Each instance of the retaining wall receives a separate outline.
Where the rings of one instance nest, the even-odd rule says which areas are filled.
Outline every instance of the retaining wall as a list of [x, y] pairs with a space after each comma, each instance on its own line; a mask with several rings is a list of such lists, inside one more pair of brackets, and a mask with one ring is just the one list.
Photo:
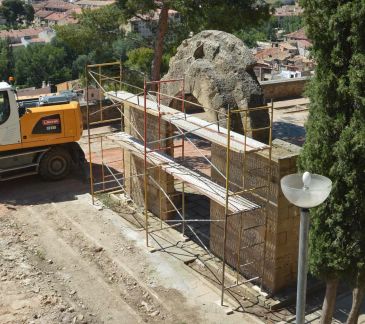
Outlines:
[[307, 83], [310, 79], [310, 77], [301, 77], [303, 78], [283, 79], [277, 80], [261, 81], [260, 84], [262, 88], [264, 95], [265, 100], [268, 101], [272, 99], [277, 100], [282, 99], [302, 97], [304, 93], [305, 87]]

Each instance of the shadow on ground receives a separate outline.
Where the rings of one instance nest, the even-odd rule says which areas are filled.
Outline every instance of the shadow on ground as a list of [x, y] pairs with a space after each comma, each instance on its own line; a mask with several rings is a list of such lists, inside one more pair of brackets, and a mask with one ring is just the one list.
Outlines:
[[303, 146], [305, 139], [306, 134], [305, 129], [303, 126], [299, 126], [291, 123], [283, 122], [274, 122], [273, 127], [273, 139], [280, 139], [299, 146]]
[[[11, 205], [9, 206], [24, 205], [39, 205], [51, 202], [58, 202], [75, 200], [78, 195], [84, 194], [90, 192], [90, 184], [88, 174], [89, 174], [88, 169], [89, 163], [85, 167], [85, 171], [77, 170], [73, 171], [67, 178], [59, 181], [45, 181], [39, 176], [35, 175], [7, 181], [5, 182], [0, 182], [0, 204]], [[93, 164], [93, 166], [95, 181], [99, 181], [101, 178], [100, 172], [102, 166], [98, 164]], [[114, 181], [107, 184], [107, 186], [115, 186], [118, 184]], [[119, 171], [111, 170], [116, 173]]]

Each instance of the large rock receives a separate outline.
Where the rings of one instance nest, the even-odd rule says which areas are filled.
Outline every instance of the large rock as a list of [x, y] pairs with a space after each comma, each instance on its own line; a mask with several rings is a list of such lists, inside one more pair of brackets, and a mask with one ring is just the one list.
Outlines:
[[[240, 108], [250, 109], [250, 108], [264, 105], [262, 90], [253, 71], [254, 57], [241, 40], [231, 34], [220, 31], [208, 30], [200, 33], [189, 39], [184, 40], [178, 49], [176, 54], [170, 61], [168, 73], [164, 76], [162, 80], [185, 78], [185, 96], [190, 101], [202, 105], [207, 113], [210, 120], [219, 120], [221, 125], [226, 125], [226, 118], [221, 114], [229, 109]], [[248, 121], [248, 129], [261, 127], [269, 125], [269, 116], [267, 110], [263, 111], [250, 111]], [[181, 95], [181, 83], [177, 82], [163, 84], [161, 91], [169, 95], [177, 97]], [[242, 133], [245, 122], [242, 114], [234, 114], [232, 129]], [[266, 142], [268, 135], [267, 131], [255, 132], [251, 135], [258, 140]], [[176, 108], [182, 105], [176, 100], [165, 99], [165, 103]]]

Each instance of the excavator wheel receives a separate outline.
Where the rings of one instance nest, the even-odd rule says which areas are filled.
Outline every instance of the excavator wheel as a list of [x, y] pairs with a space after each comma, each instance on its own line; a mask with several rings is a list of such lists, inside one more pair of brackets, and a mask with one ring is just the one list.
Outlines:
[[39, 173], [42, 178], [46, 180], [60, 180], [66, 177], [69, 173], [71, 168], [72, 162], [71, 156], [69, 152], [65, 148], [61, 147], [53, 147], [52, 149], [45, 153], [40, 162], [39, 167]]

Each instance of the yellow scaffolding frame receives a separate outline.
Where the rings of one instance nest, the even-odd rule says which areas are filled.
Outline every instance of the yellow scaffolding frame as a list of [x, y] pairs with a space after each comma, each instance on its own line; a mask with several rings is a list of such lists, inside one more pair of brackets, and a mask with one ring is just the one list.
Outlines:
[[[165, 138], [161, 138], [161, 98], [164, 97], [180, 101], [186, 120], [185, 104], [192, 104], [210, 110], [202, 105], [185, 100], [184, 89], [184, 79], [170, 80], [166, 82], [182, 82], [181, 97], [174, 97], [161, 93], [161, 82], [149, 82], [145, 80], [143, 89], [124, 82], [122, 78], [122, 66], [120, 62], [89, 65], [85, 69], [87, 89], [87, 120], [89, 155], [90, 171], [90, 189], [93, 205], [95, 201], [95, 194], [105, 192], [123, 192], [127, 194], [125, 188], [125, 171], [124, 148], [123, 152], [123, 172], [115, 174], [104, 160], [103, 147], [103, 139], [107, 134], [96, 136], [91, 135], [90, 127], [120, 121], [123, 132], [126, 121], [126, 116], [124, 112], [124, 105], [120, 102], [112, 99], [113, 104], [104, 107], [99, 103], [100, 120], [96, 122], [90, 122], [90, 116], [98, 112], [89, 113], [88, 91], [91, 79], [99, 89], [101, 98], [101, 91], [108, 95], [109, 91], [105, 86], [105, 82], [117, 84], [119, 91], [130, 87], [137, 90], [137, 94], [131, 94], [131, 97], [135, 97], [144, 114], [144, 133], [140, 134], [133, 124], [132, 119], [128, 121], [144, 144], [144, 165], [142, 173], [133, 175], [129, 178], [143, 177], [144, 195], [144, 224], [146, 236], [146, 245], [149, 246], [149, 235], [155, 232], [170, 228], [175, 228], [181, 225], [183, 236], [187, 227], [197, 239], [205, 250], [211, 255], [209, 250], [202, 241], [199, 236], [189, 224], [189, 222], [210, 222], [219, 221], [224, 223], [221, 289], [221, 304], [223, 305], [225, 291], [248, 282], [261, 280], [262, 288], [265, 271], [267, 224], [268, 206], [270, 199], [271, 168], [273, 112], [273, 103], [269, 106], [240, 109], [228, 109], [227, 114], [221, 114], [227, 121], [226, 166], [225, 172], [220, 171], [199, 149], [186, 135], [194, 132], [187, 131], [175, 126], [179, 134]], [[172, 195], [165, 191], [161, 185], [162, 181], [161, 176], [162, 172], [161, 167], [150, 162], [147, 157], [150, 146], [157, 143], [158, 147], [152, 151], [165, 153], [170, 149], [174, 149], [173, 144], [170, 148], [160, 145], [164, 142], [172, 141], [177, 138], [182, 138], [182, 160], [185, 160], [184, 145], [186, 139], [225, 180], [225, 214], [223, 220], [185, 219], [185, 189], [186, 183], [182, 180], [182, 207], [178, 208], [174, 203]], [[263, 189], [267, 191], [264, 223], [257, 226], [266, 226], [263, 240], [262, 273], [258, 276], [239, 282], [241, 271], [240, 257], [242, 236], [245, 229], [242, 226], [243, 212], [229, 213], [229, 199], [233, 196], [244, 196], [248, 194], [254, 195], [258, 191]], [[269, 153], [267, 176], [267, 184], [248, 188], [246, 179], [247, 169], [247, 156], [250, 152], [247, 148], [247, 134], [259, 131], [269, 131], [269, 142], [267, 147], [250, 151], [256, 153], [267, 149]], [[244, 124], [244, 132], [242, 185], [238, 185], [230, 179], [231, 128], [232, 114], [243, 114]], [[239, 216], [239, 231], [236, 266], [236, 284], [225, 287], [225, 275], [227, 263], [226, 257], [227, 231], [228, 219], [235, 216]], [[160, 218], [162, 214], [161, 199], [167, 199], [172, 209], [165, 212], [176, 212], [181, 219], [176, 220], [160, 221], [160, 229], [150, 230], [148, 203], [148, 191], [150, 183], [159, 189], [159, 196]], [[147, 106], [147, 97], [151, 99], [157, 104], [158, 128], [158, 140], [148, 142], [147, 135], [147, 117], [149, 113]], [[100, 138], [102, 181], [97, 183], [93, 173], [92, 156], [92, 140]], [[253, 129], [248, 127], [248, 119], [251, 112], [259, 110], [268, 110], [270, 115], [269, 126]], [[103, 112], [107, 109], [118, 109], [122, 117], [105, 120]], [[119, 66], [119, 75], [110, 77], [103, 73], [103, 69]], [[150, 170], [158, 168], [158, 182], [150, 174]], [[157, 91], [148, 91], [147, 86], [151, 84], [157, 85]], [[104, 185], [114, 180], [118, 186], [109, 188]], [[101, 190], [95, 191], [95, 185], [103, 185]], [[214, 124], [218, 125], [218, 133], [221, 132], [219, 125], [221, 121], [217, 120]], [[143, 93], [143, 105], [139, 101], [139, 97]], [[105, 176], [105, 168], [110, 175]], [[106, 180], [106, 177], [112, 177], [113, 180]], [[239, 190], [232, 191], [232, 186]], [[114, 86], [115, 94], [117, 95], [116, 87]], [[122, 178], [118, 177], [123, 174]], [[167, 226], [163, 226], [165, 222]]]
[[[266, 249], [267, 226], [268, 210], [268, 206], [270, 202], [270, 197], [269, 193], [271, 180], [272, 154], [272, 137], [273, 115], [273, 102], [271, 101], [270, 107], [258, 107], [232, 110], [228, 108], [227, 127], [228, 133], [226, 151], [226, 196], [224, 230], [224, 237], [222, 278], [221, 301], [221, 305], [223, 305], [225, 290], [233, 288], [249, 282], [261, 279], [261, 290], [263, 287], [263, 283], [265, 271]], [[254, 193], [256, 190], [266, 189], [267, 193], [265, 211], [265, 221], [264, 219], [265, 232], [262, 244], [264, 245], [262, 258], [263, 262], [261, 275], [239, 283], [240, 270], [243, 265], [240, 264], [242, 234], [243, 230], [242, 225], [242, 215], [239, 219], [239, 235], [237, 248], [236, 273], [236, 283], [225, 288], [226, 245], [227, 233], [228, 218], [236, 214], [230, 214], [228, 208], [228, 198], [235, 195], [241, 195], [247, 193]], [[268, 147], [261, 150], [269, 150], [269, 163], [267, 175], [267, 184], [262, 186], [247, 188], [246, 182], [247, 166], [247, 142], [248, 132], [263, 131], [268, 129], [269, 133]], [[231, 116], [236, 113], [244, 115], [244, 153], [242, 176], [242, 186], [234, 184], [240, 190], [230, 193], [230, 160], [231, 144], [230, 140], [231, 126]], [[269, 110], [270, 119], [269, 120], [269, 126], [254, 129], [248, 127], [248, 116], [251, 111], [257, 111], [259, 110]], [[245, 246], [245, 248], [249, 248], [251, 246]]]

